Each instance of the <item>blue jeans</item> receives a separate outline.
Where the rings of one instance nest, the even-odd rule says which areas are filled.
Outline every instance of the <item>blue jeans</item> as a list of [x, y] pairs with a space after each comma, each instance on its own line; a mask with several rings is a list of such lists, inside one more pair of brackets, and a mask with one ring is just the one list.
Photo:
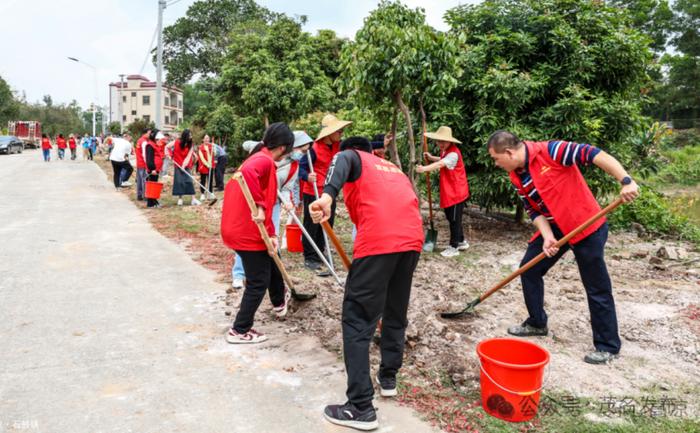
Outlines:
[[65, 149], [58, 148], [58, 158], [62, 160], [64, 159], [65, 153]]
[[43, 157], [44, 161], [50, 161], [50, 149], [42, 149]]
[[[547, 315], [544, 309], [544, 284], [543, 277], [565, 252], [572, 248], [578, 267], [581, 279], [586, 291], [593, 335], [593, 342], [596, 350], [617, 354], [620, 350], [621, 344], [618, 331], [618, 326], [611, 282], [604, 259], [604, 248], [608, 235], [608, 225], [606, 223], [596, 231], [574, 245], [564, 245], [555, 256], [544, 259], [521, 275], [522, 288], [529, 316], [526, 322], [532, 326], [540, 328], [547, 326]], [[541, 235], [529, 244], [521, 263], [523, 265], [542, 252], [543, 239]], [[556, 239], [562, 238], [563, 234], [556, 225], [551, 225]]]
[[137, 168], [136, 182], [137, 198], [139, 200], [143, 200], [144, 198], [145, 187], [145, 183], [147, 175], [147, 170], [144, 168]]
[[[236, 252], [234, 260], [234, 264], [232, 268], [232, 279], [244, 279], [246, 278], [242, 262], [242, 260]], [[278, 201], [273, 208], [272, 218], [275, 229], [275, 233], [279, 235], [280, 229], [280, 222], [281, 206]]]

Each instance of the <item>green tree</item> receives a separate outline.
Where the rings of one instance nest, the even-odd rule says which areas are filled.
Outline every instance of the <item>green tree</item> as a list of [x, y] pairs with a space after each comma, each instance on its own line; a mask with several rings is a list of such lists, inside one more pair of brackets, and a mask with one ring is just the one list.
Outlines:
[[[426, 97], [442, 95], [456, 82], [455, 42], [438, 33], [425, 23], [425, 14], [423, 8], [411, 9], [397, 1], [382, 0], [375, 10], [365, 19], [363, 27], [356, 34], [355, 41], [346, 45], [341, 56], [341, 81], [343, 90], [351, 95], [360, 106], [383, 108], [390, 102], [402, 113], [406, 127], [408, 151], [408, 175], [414, 183], [416, 154], [413, 121], [409, 106], [415, 102], [422, 107]], [[393, 155], [394, 161], [400, 165], [397, 155]]]
[[110, 122], [107, 127], [107, 132], [110, 134], [115, 135], [119, 135], [121, 132], [121, 123], [119, 122], [113, 121], [115, 122]]
[[625, 8], [628, 13], [632, 26], [649, 37], [651, 41], [651, 48], [657, 52], [664, 52], [667, 42], [673, 31], [674, 25], [674, 14], [669, 4], [668, 0], [611, 0], [609, 4], [615, 6]]
[[[495, 168], [484, 144], [491, 133], [499, 129], [510, 129], [524, 139], [565, 139], [594, 144], [608, 150], [630, 167], [635, 162], [630, 139], [636, 132], [647, 127], [647, 120], [640, 114], [644, 100], [643, 90], [649, 86], [648, 71], [653, 60], [648, 38], [630, 26], [628, 17], [624, 11], [593, 0], [488, 0], [478, 5], [463, 5], [450, 10], [445, 14], [453, 36], [462, 38], [469, 47], [461, 51], [459, 62], [467, 79], [462, 79], [452, 96], [461, 107], [443, 115], [444, 122], [455, 126], [456, 135], [464, 140], [472, 198], [481, 206], [488, 208], [495, 206], [509, 207], [517, 201], [506, 175]], [[611, 191], [615, 186], [597, 169], [588, 174], [595, 193]]]
[[163, 62], [167, 73], [167, 82], [181, 86], [197, 74], [207, 76], [215, 76], [220, 72], [227, 47], [231, 44], [231, 34], [244, 23], [251, 21], [268, 22], [280, 15], [260, 6], [253, 0], [198, 0], [189, 7], [185, 16], [178, 19], [173, 25], [165, 27], [163, 31]]
[[0, 127], [5, 127], [8, 121], [15, 119], [19, 112], [18, 104], [7, 82], [0, 76]]
[[125, 127], [134, 138], [139, 137], [143, 134], [146, 129], [154, 129], [156, 124], [152, 121], [148, 122], [142, 119], [137, 119]]

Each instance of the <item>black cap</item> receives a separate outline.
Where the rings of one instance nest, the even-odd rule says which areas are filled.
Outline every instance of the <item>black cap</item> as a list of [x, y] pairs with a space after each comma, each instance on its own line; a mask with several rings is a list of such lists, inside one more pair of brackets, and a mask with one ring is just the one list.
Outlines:
[[340, 148], [340, 152], [348, 149], [354, 149], [371, 153], [372, 147], [369, 141], [364, 137], [358, 136], [355, 136], [344, 139], [341, 143]]

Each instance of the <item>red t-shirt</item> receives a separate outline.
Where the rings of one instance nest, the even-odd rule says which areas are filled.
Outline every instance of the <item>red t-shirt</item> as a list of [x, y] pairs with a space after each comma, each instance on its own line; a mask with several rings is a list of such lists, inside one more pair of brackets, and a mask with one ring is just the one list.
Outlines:
[[144, 158], [143, 151], [143, 144], [148, 140], [148, 136], [145, 134], [139, 138], [136, 144], [134, 152], [136, 156], [137, 168], [143, 169], [147, 168]]
[[42, 149], [44, 150], [51, 149], [52, 147], [50, 140], [47, 138], [42, 138], [41, 145]]

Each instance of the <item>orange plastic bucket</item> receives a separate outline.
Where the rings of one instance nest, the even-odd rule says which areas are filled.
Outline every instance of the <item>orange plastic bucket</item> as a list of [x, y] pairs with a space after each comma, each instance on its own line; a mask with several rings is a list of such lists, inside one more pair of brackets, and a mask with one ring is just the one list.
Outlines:
[[286, 225], [286, 230], [287, 250], [290, 252], [303, 252], [302, 239], [302, 233], [300, 228], [297, 224], [291, 223]]
[[497, 338], [482, 341], [478, 344], [476, 350], [479, 357], [481, 369], [480, 373], [482, 406], [487, 413], [497, 418], [512, 422], [522, 422], [532, 419], [537, 413], [543, 381], [545, 366], [549, 363], [550, 356], [547, 350], [526, 340], [506, 338]]
[[160, 198], [164, 183], [159, 182], [147, 181], [145, 183], [145, 197], [149, 199], [156, 199], [156, 200]]

